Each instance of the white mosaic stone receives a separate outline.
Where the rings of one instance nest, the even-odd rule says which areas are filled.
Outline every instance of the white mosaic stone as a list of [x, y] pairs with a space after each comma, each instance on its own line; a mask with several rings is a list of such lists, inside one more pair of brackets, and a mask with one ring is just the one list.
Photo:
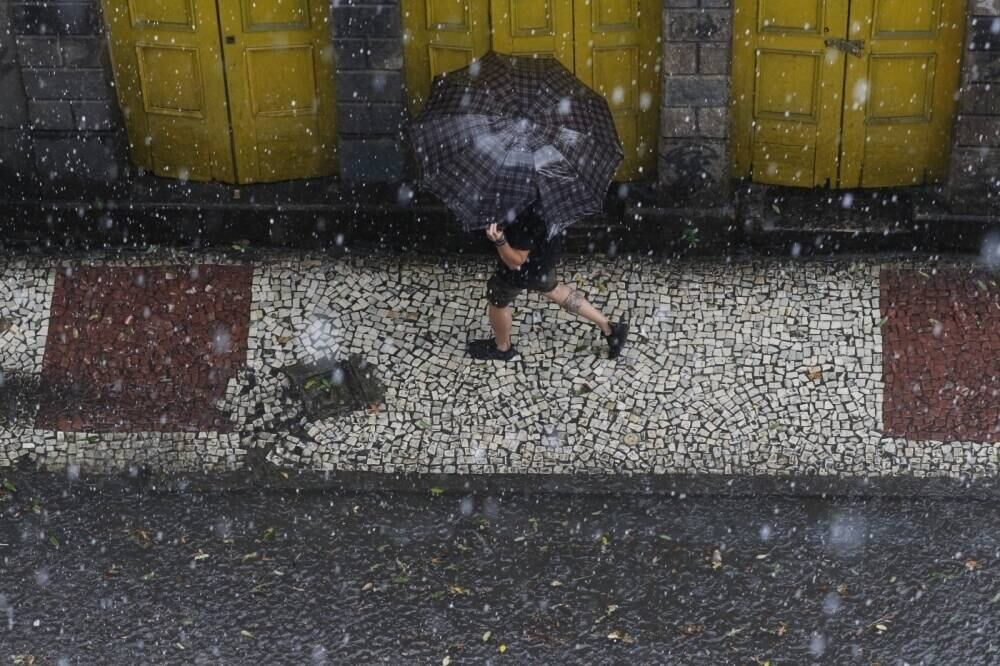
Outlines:
[[[489, 336], [484, 289], [488, 264], [486, 259], [417, 260], [394, 258], [338, 259], [264, 252], [255, 256], [247, 369], [231, 379], [217, 406], [229, 415], [234, 433], [37, 433], [25, 428], [0, 430], [0, 467], [25, 456], [47, 466], [76, 465], [88, 470], [137, 465], [163, 469], [238, 469], [255, 449], [277, 466], [326, 470], [497, 473], [676, 473], [996, 476], [1000, 471], [997, 447], [967, 442], [915, 442], [884, 437], [881, 432], [882, 376], [878, 262], [692, 261], [688, 262], [565, 260], [559, 272], [613, 318], [629, 318], [633, 333], [622, 359], [609, 362], [596, 329], [538, 296], [522, 295], [515, 304], [514, 339], [522, 357], [512, 364], [471, 362], [464, 354], [466, 339]], [[278, 367], [346, 355], [356, 352], [374, 364], [387, 391], [381, 410], [309, 422]], [[0, 261], [0, 319], [19, 322], [16, 335], [0, 338], [0, 367], [38, 373], [54, 272], [69, 263]], [[107, 259], [116, 266], [240, 262], [241, 256], [164, 252]]]

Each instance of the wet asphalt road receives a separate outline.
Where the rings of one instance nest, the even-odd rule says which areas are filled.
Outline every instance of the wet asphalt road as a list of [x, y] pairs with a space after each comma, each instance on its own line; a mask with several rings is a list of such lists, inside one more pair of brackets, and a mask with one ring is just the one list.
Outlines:
[[209, 493], [101, 489], [64, 477], [19, 472], [10, 477], [0, 507], [0, 664], [253, 663], [263, 664], [410, 663], [889, 664], [1000, 664], [1000, 505], [985, 502], [816, 500], [768, 497], [736, 499], [635, 496], [525, 495], [494, 496], [281, 490]]

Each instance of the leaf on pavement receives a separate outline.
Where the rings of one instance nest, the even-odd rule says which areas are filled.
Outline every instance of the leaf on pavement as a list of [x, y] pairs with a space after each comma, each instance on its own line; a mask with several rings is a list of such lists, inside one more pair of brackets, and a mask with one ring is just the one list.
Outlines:
[[680, 630], [684, 635], [691, 636], [698, 635], [704, 632], [705, 626], [700, 624], [689, 623], [682, 626]]

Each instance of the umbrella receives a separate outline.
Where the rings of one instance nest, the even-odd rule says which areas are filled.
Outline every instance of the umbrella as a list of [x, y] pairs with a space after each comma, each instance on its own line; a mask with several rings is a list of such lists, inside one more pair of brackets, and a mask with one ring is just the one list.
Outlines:
[[427, 104], [407, 128], [420, 165], [422, 186], [435, 193], [454, 212], [467, 231], [513, 222], [516, 216], [531, 205], [546, 224], [550, 238], [580, 218], [601, 211], [610, 180], [624, 156], [606, 99], [583, 84], [554, 58], [504, 55], [492, 51], [465, 68], [435, 77]]

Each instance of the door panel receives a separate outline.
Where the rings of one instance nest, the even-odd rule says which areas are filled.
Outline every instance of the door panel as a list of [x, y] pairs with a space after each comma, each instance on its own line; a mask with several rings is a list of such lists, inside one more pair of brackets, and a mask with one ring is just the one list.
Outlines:
[[212, 0], [105, 0], [104, 15], [110, 40], [112, 60], [118, 97], [126, 122], [132, 158], [137, 165], [159, 176], [196, 180], [233, 180], [234, 172], [226, 108], [226, 96], [215, 6]]
[[949, 138], [955, 108], [954, 93], [958, 88], [963, 0], [852, 0], [850, 23], [851, 39], [866, 41], [861, 57], [848, 56], [843, 142], [840, 181], [842, 187], [875, 187], [924, 184], [944, 178], [947, 166]]
[[846, 37], [848, 15], [845, 4], [836, 0], [755, 0], [744, 4], [736, 14], [734, 52], [734, 93], [740, 103], [734, 116], [733, 144], [738, 172], [751, 173], [754, 182], [809, 187], [836, 181], [838, 135], [841, 118], [844, 53], [826, 46], [826, 40]]
[[[799, 186], [878, 187], [922, 184], [942, 179], [947, 169], [949, 137], [955, 106], [954, 94], [958, 87], [964, 0], [746, 0], [737, 3], [734, 43], [734, 86], [733, 143], [736, 173], [759, 182]], [[819, 99], [818, 109], [810, 100]]]
[[435, 75], [464, 67], [490, 50], [489, 11], [489, 0], [415, 0], [407, 5], [403, 13], [404, 35], [404, 54], [407, 64], [407, 89], [409, 107], [412, 115], [418, 113], [428, 96], [432, 79]]
[[575, 72], [578, 78], [605, 97], [609, 103], [626, 156], [614, 177], [618, 180], [629, 180], [651, 176], [655, 170], [660, 89], [658, 72], [660, 15], [659, 4], [650, 0], [576, 0], [574, 8]]
[[328, 19], [328, 3], [322, 0], [219, 0], [237, 171], [240, 183], [265, 182], [332, 175], [336, 168], [336, 139], [334, 116], [332, 39]]
[[501, 53], [534, 54], [555, 57], [570, 70], [574, 71], [573, 52], [573, 0], [492, 0], [491, 10], [492, 43], [494, 49]]

